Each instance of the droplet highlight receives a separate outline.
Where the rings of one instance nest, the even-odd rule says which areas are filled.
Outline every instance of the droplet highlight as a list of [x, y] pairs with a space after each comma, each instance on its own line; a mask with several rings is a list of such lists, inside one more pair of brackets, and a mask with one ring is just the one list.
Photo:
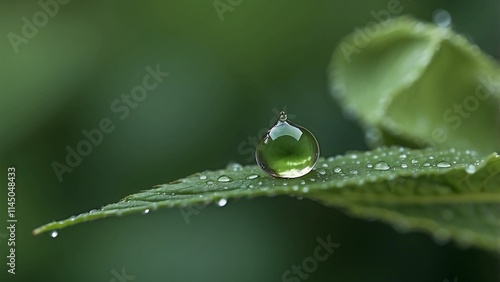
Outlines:
[[220, 207], [222, 207], [226, 205], [227, 204], [227, 200], [225, 199], [220, 199], [217, 201], [217, 205]]

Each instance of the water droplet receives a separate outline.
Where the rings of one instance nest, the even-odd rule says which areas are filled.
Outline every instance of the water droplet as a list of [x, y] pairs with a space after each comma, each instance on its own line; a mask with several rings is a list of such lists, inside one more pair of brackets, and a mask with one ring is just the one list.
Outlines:
[[357, 175], [358, 173], [358, 171], [357, 170], [353, 170], [349, 172], [351, 173], [349, 174]]
[[282, 178], [296, 178], [305, 175], [311, 171], [319, 158], [319, 145], [313, 134], [305, 128], [288, 121], [287, 116], [285, 112], [281, 112], [278, 120], [267, 132], [261, 139], [256, 148], [256, 160], [261, 169], [272, 176]]
[[433, 12], [433, 20], [436, 25], [440, 27], [447, 27], [451, 26], [452, 22], [451, 16], [449, 12], [445, 10], [441, 9], [438, 9]]
[[200, 175], [199, 178], [200, 180], [204, 180], [208, 177], [204, 175]]
[[299, 187], [298, 185], [295, 185], [291, 188], [295, 191], [298, 191]]
[[147, 214], [151, 211], [149, 209], [145, 209], [143, 212], [143, 214]]
[[206, 183], [210, 185], [214, 184], [214, 181], [207, 181]]
[[425, 162], [424, 167], [429, 167], [430, 165], [430, 163], [426, 163]]
[[370, 163], [369, 163], [365, 166], [368, 168], [372, 168], [374, 166]]
[[413, 164], [415, 164], [419, 162], [415, 159], [412, 159], [411, 162]]
[[327, 172], [323, 169], [320, 169], [316, 171], [321, 175], [325, 175], [326, 173]]
[[401, 154], [399, 157], [402, 159], [406, 159], [407, 157], [407, 155], [405, 154]]
[[300, 184], [303, 185], [307, 184], [306, 183], [305, 180], [301, 180]]
[[322, 166], [323, 168], [327, 168], [328, 166], [328, 164], [327, 163], [323, 163]]
[[260, 177], [256, 174], [252, 174], [248, 176], [245, 178], [250, 180], [253, 179]]
[[226, 168], [229, 170], [236, 171], [234, 172], [238, 171], [241, 171], [243, 168], [241, 164], [237, 163], [230, 163]]
[[220, 176], [217, 180], [219, 182], [229, 182], [231, 180], [228, 176], [222, 175], [224, 176]]
[[437, 166], [438, 167], [443, 168], [447, 168], [451, 167], [450, 163], [449, 163], [445, 161], [442, 161], [438, 163]]
[[340, 173], [341, 172], [341, 168], [337, 166], [336, 166], [333, 171], [336, 173]]
[[472, 164], [468, 165], [465, 169], [468, 174], [474, 174], [476, 171], [476, 166]]
[[222, 198], [223, 199], [218, 200], [217, 205], [220, 207], [222, 207], [226, 205], [227, 204], [227, 200]]
[[316, 180], [314, 178], [310, 178], [310, 181], [314, 182]]
[[309, 188], [306, 186], [302, 188], [302, 192], [307, 193], [309, 192]]
[[374, 168], [376, 170], [389, 170], [390, 168], [390, 167], [386, 162], [382, 161], [381, 161], [377, 163]]
[[263, 184], [260, 180], [257, 184], [259, 185], [259, 186]]
[[407, 168], [408, 167], [406, 163], [402, 163], [401, 166], [401, 168]]
[[52, 238], [56, 238], [58, 235], [58, 231], [52, 231], [50, 235]]
[[251, 184], [247, 186], [250, 188], [254, 188], [255, 186]]

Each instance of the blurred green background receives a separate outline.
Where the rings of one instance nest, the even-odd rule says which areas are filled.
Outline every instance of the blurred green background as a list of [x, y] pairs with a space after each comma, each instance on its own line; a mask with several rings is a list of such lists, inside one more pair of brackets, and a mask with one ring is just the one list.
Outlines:
[[[0, 1], [1, 39], [0, 75], [1, 89], [0, 112], [0, 177], [5, 184], [8, 166], [16, 166], [17, 234], [17, 264], [15, 276], [8, 274], [6, 264], [6, 228], [0, 229], [2, 267], [0, 281], [121, 281], [113, 274], [124, 269], [136, 281], [280, 281], [283, 273], [313, 254], [317, 237], [327, 238], [342, 245], [309, 276], [308, 281], [457, 281], [500, 281], [499, 256], [474, 249], [463, 249], [452, 243], [437, 244], [432, 237], [417, 232], [400, 233], [387, 225], [350, 218], [341, 212], [310, 201], [283, 197], [231, 201], [224, 207], [208, 206], [186, 220], [179, 209], [161, 210], [149, 214], [103, 220], [63, 229], [55, 239], [46, 234], [36, 237], [31, 235], [32, 229], [50, 221], [61, 219], [116, 201], [129, 194], [203, 170], [221, 168], [232, 162], [253, 164], [252, 143], [285, 106], [294, 122], [310, 128], [320, 142], [322, 156], [331, 156], [351, 150], [366, 150], [363, 134], [356, 122], [345, 118], [328, 91], [326, 71], [332, 51], [342, 37], [376, 19], [371, 13], [387, 9], [388, 0], [366, 1], [224, 1], [219, 2], [234, 6], [220, 16], [211, 1], [68, 1], [26, 42], [19, 44], [17, 54], [7, 34], [22, 35], [23, 17], [33, 22], [33, 15], [42, 10], [37, 1]], [[421, 1], [401, 0], [402, 14], [430, 22], [435, 9], [445, 9], [451, 14], [455, 31], [464, 34], [492, 57], [500, 58], [499, 1]], [[85, 138], [81, 131], [96, 129], [103, 118], [111, 119], [115, 127], [71, 173], [65, 173], [60, 183], [52, 166], [54, 161], [64, 164], [68, 145], [74, 149]], [[147, 65], [171, 74], [145, 97], [123, 120], [110, 107], [113, 101], [142, 83]], [[0, 220], [6, 221], [6, 189], [2, 189]]]

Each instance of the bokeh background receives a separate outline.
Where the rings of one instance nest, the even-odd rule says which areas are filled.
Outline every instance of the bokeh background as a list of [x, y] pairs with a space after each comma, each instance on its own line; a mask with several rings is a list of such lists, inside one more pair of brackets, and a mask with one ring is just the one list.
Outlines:
[[[344, 117], [338, 105], [329, 95], [326, 71], [331, 54], [341, 38], [375, 19], [371, 13], [387, 9], [388, 0], [364, 1], [267, 1], [261, 0], [219, 1], [233, 7], [219, 16], [212, 1], [73, 1], [59, 5], [59, 11], [25, 43], [20, 44], [16, 53], [7, 35], [12, 32], [21, 36], [24, 16], [30, 20], [41, 8], [37, 1], [0, 1], [0, 98], [0, 178], [5, 185], [8, 166], [15, 166], [17, 173], [17, 275], [6, 274], [6, 227], [0, 229], [1, 270], [0, 281], [120, 281], [113, 273], [123, 269], [137, 281], [280, 281], [283, 273], [313, 254], [317, 236], [342, 244], [307, 280], [315, 281], [499, 281], [499, 256], [476, 249], [464, 249], [452, 243], [438, 243], [431, 237], [418, 232], [401, 233], [384, 224], [350, 218], [338, 210], [325, 207], [315, 202], [284, 197], [232, 200], [224, 207], [208, 206], [186, 220], [179, 209], [161, 210], [148, 214], [114, 218], [79, 225], [62, 230], [55, 239], [48, 235], [32, 236], [31, 231], [40, 225], [114, 202], [126, 195], [200, 171], [225, 167], [230, 162], [252, 165], [252, 146], [259, 135], [285, 106], [295, 122], [309, 128], [320, 141], [322, 156], [331, 156], [351, 150], [366, 150], [363, 134], [357, 123]], [[499, 0], [461, 1], [401, 0], [402, 14], [432, 22], [435, 10], [444, 9], [450, 13], [454, 30], [465, 35], [491, 56], [500, 59]], [[84, 137], [81, 131], [97, 128], [102, 118], [110, 118], [116, 128], [70, 173], [64, 173], [62, 183], [57, 178], [51, 163], [65, 163], [66, 146], [75, 147]], [[122, 120], [110, 108], [112, 102], [142, 83], [147, 65], [171, 74]], [[2, 189], [0, 219], [3, 227], [6, 219], [6, 189]]]

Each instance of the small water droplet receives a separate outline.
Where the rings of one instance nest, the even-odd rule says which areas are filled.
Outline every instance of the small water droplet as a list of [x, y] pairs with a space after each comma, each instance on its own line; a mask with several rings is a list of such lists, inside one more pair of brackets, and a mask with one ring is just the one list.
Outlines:
[[199, 178], [200, 180], [204, 180], [208, 177], [204, 175], [200, 175]]
[[300, 184], [303, 185], [307, 184], [306, 183], [305, 180], [301, 180]]
[[358, 173], [358, 171], [357, 170], [353, 170], [349, 172], [351, 173], [349, 174], [357, 175]]
[[256, 174], [252, 174], [248, 176], [245, 178], [250, 180], [253, 179], [260, 177]]
[[468, 165], [465, 169], [468, 174], [474, 174], [476, 171], [476, 166], [473, 164], [469, 164], [471, 165]]
[[452, 22], [451, 16], [449, 12], [443, 9], [438, 9], [433, 12], [433, 20], [436, 25], [440, 27], [447, 27], [451, 26]]
[[371, 168], [374, 166], [370, 163], [368, 163], [367, 166], [367, 168]]
[[255, 186], [251, 184], [247, 186], [250, 188], [254, 188]]
[[231, 180], [228, 176], [222, 175], [224, 176], [220, 176], [217, 180], [219, 182], [229, 182]]
[[435, 158], [433, 156], [429, 156], [429, 159], [432, 160]]
[[407, 155], [405, 154], [401, 154], [399, 157], [402, 159], [406, 159], [407, 157]]
[[302, 192], [307, 193], [309, 192], [309, 188], [306, 186], [302, 188]]
[[145, 209], [143, 212], [143, 214], [147, 214], [151, 211], [149, 209]]
[[424, 167], [429, 167], [430, 165], [430, 163], [426, 163], [425, 162]]
[[227, 204], [227, 200], [223, 198], [219, 200], [218, 199], [217, 205], [220, 207], [222, 207], [226, 205]]
[[390, 168], [390, 167], [386, 162], [382, 161], [381, 161], [377, 163], [374, 168], [376, 170], [389, 170]]
[[257, 184], [259, 185], [259, 186], [263, 184], [260, 180]]
[[58, 235], [58, 231], [52, 231], [50, 235], [52, 238], [56, 238]]
[[415, 164], [419, 162], [415, 159], [412, 159], [411, 162], [413, 164]]
[[407, 168], [408, 167], [406, 163], [402, 163], [401, 166], [401, 168]]
[[310, 178], [310, 181], [314, 182], [316, 180], [314, 178]]
[[447, 168], [451, 167], [450, 163], [449, 163], [445, 161], [442, 161], [438, 163], [437, 166], [438, 167], [443, 168]]
[[336, 166], [333, 171], [336, 173], [340, 173], [341, 172], [341, 168], [337, 166]]
[[352, 159], [356, 159], [358, 156], [354, 154], [350, 154], [352, 155], [348, 156]]
[[327, 168], [328, 166], [328, 164], [327, 163], [323, 163], [322, 166], [323, 168]]
[[237, 163], [231, 163], [229, 164], [228, 164], [226, 168], [229, 170], [236, 171], [241, 171], [243, 168], [241, 164]]
[[291, 188], [295, 191], [298, 191], [299, 187], [298, 185], [295, 185]]
[[207, 181], [206, 183], [210, 185], [214, 184], [214, 181]]
[[323, 169], [321, 169], [317, 170], [318, 173], [322, 175], [325, 175], [326, 173], [327, 172]]

